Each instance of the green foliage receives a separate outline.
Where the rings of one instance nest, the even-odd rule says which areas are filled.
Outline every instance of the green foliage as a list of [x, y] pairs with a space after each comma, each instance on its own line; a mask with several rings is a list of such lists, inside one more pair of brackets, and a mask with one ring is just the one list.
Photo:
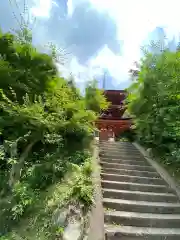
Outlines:
[[31, 188], [30, 188], [28, 184], [22, 183], [16, 183], [13, 189], [13, 195], [14, 199], [17, 204], [15, 204], [12, 208], [12, 213], [13, 219], [17, 220], [18, 219], [23, 215], [25, 210], [30, 206], [32, 205], [35, 198], [35, 195]]
[[[51, 88], [56, 83], [57, 79], [57, 70], [55, 66], [51, 57], [44, 53], [40, 53], [32, 46], [31, 41], [26, 41], [21, 37], [19, 41], [15, 36], [9, 33], [4, 34], [0, 32], [0, 85], [0, 89], [3, 89], [4, 93], [14, 101], [17, 100], [21, 102], [24, 95], [27, 93], [31, 100], [34, 100], [35, 95], [40, 95]], [[11, 93], [11, 89], [16, 95], [16, 100]], [[26, 36], [27, 34], [22, 33], [23, 36]]]
[[[65, 226], [57, 225], [53, 220], [54, 213], [58, 210], [58, 211], [62, 210], [70, 205], [78, 206], [81, 205], [84, 214], [88, 211], [93, 198], [92, 195], [92, 184], [91, 179], [92, 167], [91, 158], [86, 158], [88, 159], [84, 159], [83, 163], [79, 166], [75, 164], [69, 164], [68, 172], [65, 177], [64, 181], [52, 185], [47, 188], [46, 191], [40, 193], [36, 199], [30, 214], [19, 222], [21, 223], [9, 233], [6, 235], [5, 239], [10, 240], [18, 240], [25, 239], [29, 240], [40, 239], [46, 240], [50, 239], [54, 240], [58, 238], [62, 239], [62, 235]], [[86, 197], [84, 190], [89, 192]], [[79, 183], [77, 188], [77, 183], [80, 179], [81, 183]]]
[[134, 117], [138, 139], [142, 143], [158, 152], [161, 157], [166, 164], [174, 165], [177, 169], [180, 168], [179, 156], [180, 136], [180, 130], [179, 125], [180, 121], [180, 117], [179, 113], [180, 109], [180, 58], [180, 52], [171, 52], [166, 49], [158, 54], [151, 54], [149, 53], [142, 59], [140, 71], [137, 80], [133, 83], [129, 89], [129, 95], [128, 99], [129, 105], [129, 110]]
[[[90, 84], [86, 89], [86, 95], [82, 96], [76, 87], [73, 78], [65, 79], [58, 75], [54, 60], [54, 56], [41, 53], [31, 44], [31, 34], [26, 31], [16, 36], [9, 33], [4, 34], [0, 32], [0, 111], [1, 109], [0, 121], [0, 195], [3, 199], [7, 198], [12, 200], [12, 205], [9, 212], [11, 220], [18, 221], [34, 205], [34, 198], [38, 197], [41, 191], [47, 189], [47, 187], [62, 180], [71, 163], [80, 166], [90, 157], [89, 152], [90, 144], [94, 130], [94, 123], [99, 112], [108, 106], [101, 91], [97, 89], [94, 84]], [[92, 193], [90, 171], [85, 163], [83, 168], [78, 173], [71, 196], [84, 204], [88, 207], [92, 202]], [[12, 221], [10, 227], [1, 226], [0, 232], [7, 232], [13, 226]], [[85, 172], [89, 176], [84, 178]]]
[[97, 83], [96, 81], [92, 81], [87, 84], [85, 91], [85, 96], [86, 108], [93, 111], [98, 114], [102, 111], [100, 110], [105, 110], [107, 109], [109, 104], [108, 103], [106, 100], [106, 99], [103, 94], [103, 91], [97, 88]]
[[116, 137], [121, 141], [128, 141], [132, 142], [135, 141], [136, 138], [135, 133], [132, 129], [128, 130], [127, 130], [123, 132], [118, 136]]
[[86, 161], [82, 167], [77, 167], [76, 165], [76, 174], [73, 179], [72, 188], [72, 193], [71, 191], [72, 197], [72, 198], [81, 203], [85, 208], [89, 208], [92, 205], [93, 201], [93, 187], [91, 178], [92, 170], [91, 162], [90, 161]]
[[68, 157], [68, 161], [74, 164], [80, 165], [81, 164], [85, 161], [83, 160], [86, 159], [90, 157], [90, 152], [88, 151], [82, 151], [84, 152], [80, 151], [76, 151], [75, 153]]

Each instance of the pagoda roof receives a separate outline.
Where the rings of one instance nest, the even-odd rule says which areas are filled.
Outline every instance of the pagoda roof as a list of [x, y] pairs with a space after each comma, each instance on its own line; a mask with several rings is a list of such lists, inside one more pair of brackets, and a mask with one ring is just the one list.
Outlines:
[[127, 92], [124, 90], [105, 90], [104, 93], [105, 96], [109, 102], [111, 102], [112, 105], [120, 105], [120, 102], [124, 100], [126, 97]]
[[104, 90], [105, 93], [110, 93], [115, 94], [124, 93], [128, 92], [125, 90]]

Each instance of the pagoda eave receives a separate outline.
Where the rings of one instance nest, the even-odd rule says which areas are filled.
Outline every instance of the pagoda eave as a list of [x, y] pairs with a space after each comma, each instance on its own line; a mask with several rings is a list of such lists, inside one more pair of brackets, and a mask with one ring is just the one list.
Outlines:
[[131, 119], [124, 119], [118, 120], [102, 119], [98, 119], [96, 122], [96, 126], [100, 129], [111, 129], [116, 133], [126, 130], [128, 130], [131, 126]]
[[123, 119], [118, 120], [120, 119], [116, 120], [118, 119], [102, 119], [98, 118], [100, 119], [96, 120], [96, 123], [99, 124], [104, 124], [104, 123], [116, 125], [127, 125], [127, 123], [131, 123], [131, 118]]
[[99, 118], [95, 123], [96, 126], [99, 130], [99, 138], [104, 140], [108, 140], [109, 138], [113, 138], [119, 136], [122, 132], [127, 131], [129, 131], [131, 127], [131, 118], [125, 118], [127, 119], [122, 118], [126, 110], [125, 102], [124, 101], [128, 93], [124, 90], [105, 90], [104, 93], [105, 96], [110, 105], [107, 110], [103, 111], [102, 112]]

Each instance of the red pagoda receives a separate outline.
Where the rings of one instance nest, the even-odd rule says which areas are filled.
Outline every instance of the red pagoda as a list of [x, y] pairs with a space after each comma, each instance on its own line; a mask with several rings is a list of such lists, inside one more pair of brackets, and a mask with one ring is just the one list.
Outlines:
[[123, 131], [130, 130], [131, 124], [131, 118], [129, 117], [125, 117], [124, 115], [126, 108], [124, 104], [124, 101], [126, 97], [126, 91], [124, 90], [105, 90], [104, 93], [107, 100], [110, 104], [109, 108], [106, 111], [102, 112], [100, 118], [96, 121], [96, 125], [99, 130], [99, 139], [102, 140], [107, 140], [110, 138], [114, 138], [121, 134]]

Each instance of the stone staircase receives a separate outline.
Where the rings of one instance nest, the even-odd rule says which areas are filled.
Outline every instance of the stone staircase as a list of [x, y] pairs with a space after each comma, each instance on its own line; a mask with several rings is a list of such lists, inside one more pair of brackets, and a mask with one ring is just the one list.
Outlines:
[[135, 147], [130, 142], [100, 142], [100, 151], [101, 177], [101, 182], [103, 193], [104, 219], [105, 229], [105, 239], [108, 240], [180, 240], [180, 203], [176, 194], [160, 176], [157, 171], [153, 168]]

